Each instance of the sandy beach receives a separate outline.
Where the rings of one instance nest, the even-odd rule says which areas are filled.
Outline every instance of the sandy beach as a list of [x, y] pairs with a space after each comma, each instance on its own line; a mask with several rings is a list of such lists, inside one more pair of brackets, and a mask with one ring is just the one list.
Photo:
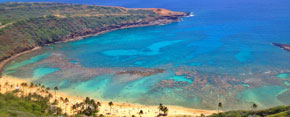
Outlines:
[[[160, 113], [158, 107], [158, 105], [154, 106], [150, 106], [135, 104], [131, 104], [118, 102], [118, 103], [112, 102], [115, 104], [111, 107], [109, 106], [107, 101], [101, 101], [97, 99], [94, 99], [100, 102], [101, 102], [100, 112], [97, 114], [102, 114], [106, 116], [131, 116], [133, 115], [138, 116], [141, 109], [143, 111], [143, 115], [141, 116], [147, 117], [151, 117], [156, 116]], [[9, 62], [15, 58], [19, 56], [36, 50], [41, 49], [41, 47], [35, 47], [34, 49], [28, 50], [22, 52], [14, 55], [0, 62], [0, 76], [2, 77], [0, 80], [1, 89], [0, 93], [3, 93], [15, 90], [17, 88], [21, 89], [21, 88], [20, 84], [25, 82], [29, 84], [30, 84], [30, 80], [24, 80], [22, 79], [9, 76], [4, 76], [6, 75], [1, 76], [2, 68]], [[169, 116], [198, 116], [202, 114], [207, 115], [209, 115], [216, 112], [217, 111], [186, 108], [178, 106], [171, 106], [165, 105], [169, 108], [168, 115]], [[142, 24], [128, 25], [113, 29], [105, 30], [98, 32], [81, 36], [75, 37], [70, 39], [66, 39], [62, 41], [55, 42], [53, 43], [58, 43], [78, 40], [82, 39], [86, 37], [102, 34], [111, 31], [119, 29], [139, 27], [155, 25], [160, 25], [160, 21], [162, 25], [163, 24], [171, 23], [172, 21], [159, 20], [157, 21], [151, 22], [147, 24]], [[69, 115], [73, 115], [73, 112], [71, 108], [74, 104], [82, 102], [85, 98], [85, 96], [81, 97], [76, 96], [72, 96], [66, 95], [66, 93], [65, 92], [57, 91], [56, 98], [60, 100], [60, 97], [69, 99], [69, 101], [67, 105], [60, 101], [59, 105], [57, 106], [62, 108], [63, 112], [65, 112]], [[40, 92], [40, 87], [32, 87], [34, 88], [29, 88], [29, 91], [33, 93], [37, 93], [45, 96], [46, 94]], [[50, 93], [53, 94], [53, 98], [49, 101], [52, 103], [54, 101], [55, 97], [53, 89], [53, 87], [50, 87]], [[4, 85], [7, 81], [9, 84], [9, 86]], [[47, 44], [45, 45], [49, 45], [51, 44]]]
[[[97, 99], [94, 100], [101, 102], [100, 112], [97, 114], [102, 114], [106, 116], [133, 116], [131, 115], [139, 116], [138, 111], [142, 110], [144, 114], [141, 116], [148, 117], [153, 117], [158, 115], [159, 113], [158, 105], [154, 106], [150, 106], [134, 104], [130, 104], [122, 103], [118, 102], [118, 103], [113, 102], [114, 104], [111, 109], [111, 114], [109, 114], [110, 112], [110, 107], [106, 101], [101, 101]], [[208, 115], [213, 114], [211, 113], [215, 113], [218, 111], [208, 110], [194, 109], [181, 107], [177, 106], [165, 105], [169, 108], [168, 115], [169, 116], [200, 116], [201, 114]], [[0, 84], [1, 86], [1, 93], [5, 93], [7, 91], [11, 91], [16, 89], [18, 84], [19, 87], [17, 88], [21, 88], [20, 84], [25, 82], [29, 84], [30, 84], [30, 81], [25, 80], [9, 76], [2, 76]], [[68, 102], [66, 107], [64, 106], [65, 104], [61, 102], [58, 106], [62, 108], [64, 113], [65, 112], [69, 115], [70, 115], [74, 114], [71, 108], [74, 104], [82, 102], [86, 98], [84, 97], [77, 97], [65, 95], [65, 92], [57, 91], [56, 96], [57, 100], [61, 97], [66, 98], [68, 98], [69, 102]], [[35, 92], [39, 94], [39, 87], [35, 87], [33, 88], [29, 88], [30, 92]], [[49, 101], [53, 102], [54, 98], [55, 97], [54, 92], [51, 87], [50, 93], [53, 94], [53, 98]], [[9, 86], [4, 85], [7, 81], [9, 84]], [[45, 95], [44, 93], [40, 93], [41, 95]]]

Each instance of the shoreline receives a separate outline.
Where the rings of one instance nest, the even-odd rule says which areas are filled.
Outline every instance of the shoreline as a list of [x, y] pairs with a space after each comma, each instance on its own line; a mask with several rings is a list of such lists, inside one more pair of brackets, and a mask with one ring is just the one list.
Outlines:
[[20, 56], [34, 51], [38, 50], [42, 48], [41, 46], [39, 46], [32, 48], [32, 49], [21, 52], [14, 55], [0, 62], [0, 79], [2, 76], [3, 69], [5, 66], [6, 65], [11, 61]]
[[[58, 41], [47, 44], [46, 44], [43, 46], [37, 46], [31, 49], [26, 50], [11, 56], [1, 61], [0, 62], [0, 79], [2, 76], [3, 68], [11, 61], [19, 56], [29, 53], [42, 48], [43, 47], [48, 46], [53, 44], [62, 43], [73, 41], [76, 41], [81, 40], [88, 37], [95, 36], [109, 32], [121, 29], [135, 28], [140, 27], [152, 26], [159, 25], [163, 25], [172, 23], [180, 21], [179, 17], [186, 17], [184, 16], [179, 16], [177, 20], [169, 19], [160, 19], [151, 21], [146, 24], [142, 24], [142, 22], [140, 22], [140, 24], [127, 25], [123, 26], [106, 29], [108, 27], [110, 27], [111, 26], [104, 27], [105, 29], [96, 32], [92, 32], [88, 34], [82, 35], [77, 35], [79, 36], [68, 38], [70, 37], [66, 37]], [[72, 34], [71, 35], [67, 35], [67, 36], [71, 36]], [[118, 24], [121, 25], [123, 24]]]
[[[102, 106], [101, 104], [100, 110], [98, 114], [102, 114], [108, 116], [130, 116], [134, 115], [136, 116], [141, 109], [144, 113], [143, 116], [156, 116], [159, 114], [158, 105], [148, 105], [134, 104], [119, 102], [113, 102], [114, 104], [111, 115], [106, 114], [111, 112], [110, 111], [110, 106], [108, 105], [108, 101], [105, 101], [97, 99], [95, 100], [101, 102]], [[170, 105], [166, 105], [169, 109], [168, 116], [199, 116], [202, 114], [206, 115], [210, 115], [217, 112], [216, 110], [209, 110], [197, 109], [187, 108], [179, 106]], [[61, 97], [70, 99], [69, 100], [68, 107], [70, 107], [74, 104], [84, 101], [85, 97], [75, 96], [70, 96], [66, 94], [67, 93], [61, 91], [57, 91], [56, 96], [58, 100]], [[17, 83], [18, 84], [23, 83], [23, 82], [30, 83], [30, 81], [25, 79], [15, 78], [17, 77], [8, 76], [4, 75], [1, 80], [4, 81], [4, 82], [0, 82], [1, 86], [2, 89], [5, 89], [5, 85], [4, 84], [5, 82], [9, 82], [9, 84], [13, 84], [15, 87]], [[73, 114], [71, 108], [66, 108], [67, 115], [71, 115]], [[54, 92], [52, 88], [48, 91], [54, 95]], [[38, 88], [36, 87], [31, 91], [37, 92], [35, 88]], [[50, 102], [53, 102], [54, 98], [51, 99]], [[5, 93], [5, 91], [3, 90], [0, 93]], [[64, 106], [60, 108], [65, 109]], [[62, 104], [59, 105], [63, 105], [63, 102]], [[12, 90], [14, 89], [9, 89]]]
[[[59, 43], [74, 41], [85, 39], [87, 37], [95, 36], [106, 33], [112, 31], [123, 29], [141, 27], [159, 25], [163, 25], [181, 21], [180, 17], [185, 17], [189, 14], [184, 14], [182, 15], [177, 15], [167, 16], [161, 17], [157, 19], [146, 21], [142, 21], [134, 23], [125, 23], [114, 25], [104, 27], [99, 29], [89, 30], [81, 30], [63, 37], [62, 36], [60, 40], [46, 44], [42, 46], [38, 46], [31, 48], [27, 48], [27, 49], [13, 55], [1, 61], [0, 62], [0, 79], [1, 77], [3, 82], [0, 83], [9, 82], [15, 84], [25, 82], [30, 83], [30, 80], [25, 79], [17, 78], [10, 76], [3, 75], [3, 70], [6, 65], [10, 62], [16, 58], [20, 56], [40, 49], [43, 47]], [[158, 115], [159, 111], [157, 108], [158, 106], [157, 104], [156, 106], [150, 105], [132, 104], [120, 102], [114, 102], [114, 109], [113, 107], [114, 112], [112, 112], [112, 115], [108, 115], [110, 116], [126, 116], [137, 115], [141, 108], [144, 112], [144, 116], [154, 116]], [[207, 110], [187, 108], [179, 106], [170, 105], [166, 106], [170, 109], [168, 115], [171, 116], [184, 116], [182, 115], [198, 116], [202, 114], [207, 115], [217, 112], [218, 111], [211, 110]], [[66, 97], [70, 100], [72, 100], [72, 102], [68, 105], [71, 106], [77, 102], [81, 102], [86, 98], [84, 97], [70, 96], [68, 95], [64, 92], [58, 91], [57, 96], [58, 97]], [[101, 100], [102, 105], [103, 105], [100, 110], [101, 115], [102, 114], [106, 116], [110, 109], [111, 108], [107, 105], [108, 101], [103, 101]], [[70, 112], [67, 114], [72, 115], [71, 111], [67, 111]], [[53, 93], [53, 91], [49, 92]], [[120, 112], [119, 114], [119, 110], [121, 110]], [[3, 86], [5, 85], [0, 85]]]

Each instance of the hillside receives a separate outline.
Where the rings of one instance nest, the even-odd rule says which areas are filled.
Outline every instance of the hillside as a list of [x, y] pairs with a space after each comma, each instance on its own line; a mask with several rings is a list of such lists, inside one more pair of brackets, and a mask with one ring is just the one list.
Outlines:
[[[49, 98], [47, 98], [34, 94], [26, 97], [20, 98], [14, 95], [16, 94], [11, 92], [10, 93], [0, 94], [0, 115], [1, 117], [16, 116], [29, 117], [33, 117], [47, 115], [52, 115], [52, 113], [47, 113], [46, 111], [48, 110], [49, 106], [48, 102], [47, 104], [48, 99]], [[35, 100], [31, 100], [32, 97]]]
[[207, 117], [247, 117], [251, 116], [256, 117], [289, 117], [290, 115], [290, 106], [278, 106], [276, 107], [275, 107], [267, 109], [262, 110], [248, 111], [240, 110], [236, 111], [232, 111], [224, 112], [217, 114], [213, 114]]
[[173, 22], [180, 21], [179, 17], [189, 15], [186, 13], [178, 12], [174, 12], [164, 9], [157, 9], [153, 8], [149, 9], [129, 9], [121, 7], [111, 7], [88, 5], [65, 4], [59, 3], [1, 3], [0, 8], [0, 62], [18, 53], [33, 49], [33, 48], [56, 42], [76, 39], [109, 31], [122, 28], [135, 27], [153, 25], [165, 24]]

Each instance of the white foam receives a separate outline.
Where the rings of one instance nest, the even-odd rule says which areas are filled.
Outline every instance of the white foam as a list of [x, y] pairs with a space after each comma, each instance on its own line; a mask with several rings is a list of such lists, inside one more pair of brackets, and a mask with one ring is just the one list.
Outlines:
[[187, 17], [191, 17], [195, 16], [193, 12], [190, 12], [189, 16]]

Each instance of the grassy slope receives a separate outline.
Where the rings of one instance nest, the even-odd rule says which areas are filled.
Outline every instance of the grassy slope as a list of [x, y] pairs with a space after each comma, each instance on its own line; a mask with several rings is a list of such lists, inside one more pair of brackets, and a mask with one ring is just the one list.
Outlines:
[[[159, 9], [128, 9], [120, 7], [110, 7], [87, 5], [64, 4], [58, 3], [1, 3], [0, 8], [0, 61], [18, 53], [31, 49], [37, 46], [41, 46], [47, 44], [58, 41], [61, 41], [75, 37], [95, 33], [104, 30], [112, 28], [117, 28], [124, 25], [131, 25], [138, 24], [147, 23], [151, 21], [155, 21], [161, 18], [168, 18], [162, 14], [158, 13]], [[162, 13], [167, 12], [166, 10], [162, 10]], [[168, 15], [171, 15], [170, 11]]]
[[276, 107], [270, 108], [268, 109], [252, 111], [245, 111], [241, 110], [237, 111], [233, 111], [223, 112], [219, 114], [215, 114], [208, 116], [211, 117], [247, 117], [251, 115], [253, 116], [262, 117], [266, 116], [269, 117], [290, 117], [290, 106], [278, 106]]
[[30, 117], [39, 116], [48, 115], [46, 112], [46, 107], [48, 107], [47, 100], [44, 100], [44, 99], [36, 101], [28, 100], [14, 96], [14, 94], [10, 93], [6, 93], [8, 94], [0, 94], [0, 116], [3, 117], [13, 116]]
[[[0, 19], [0, 23], [1, 21], [3, 25], [8, 23], [31, 18], [44, 16], [53, 15], [61, 17], [86, 16], [90, 16], [107, 15], [131, 15], [128, 13], [133, 11], [134, 10], [129, 10], [125, 8], [119, 7], [107, 7], [103, 6], [83, 5], [72, 4], [52, 3], [15, 3], [11, 2], [13, 3], [4, 3], [0, 4], [0, 12], [1, 10]], [[147, 15], [154, 14], [154, 12], [150, 11], [139, 10], [139, 11], [131, 14], [145, 13]]]

